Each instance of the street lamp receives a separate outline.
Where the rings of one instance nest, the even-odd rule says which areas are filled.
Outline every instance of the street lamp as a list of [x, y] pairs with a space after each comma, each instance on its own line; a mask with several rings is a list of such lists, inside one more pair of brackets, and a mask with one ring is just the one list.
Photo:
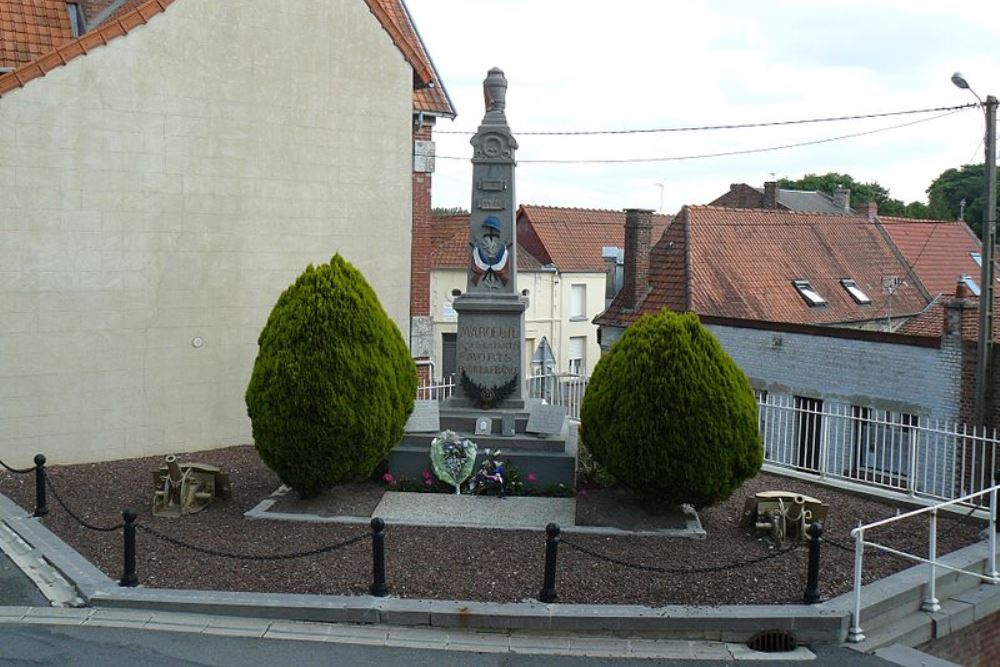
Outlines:
[[985, 146], [985, 205], [982, 223], [981, 282], [979, 314], [979, 333], [977, 349], [975, 406], [975, 424], [985, 426], [989, 420], [990, 411], [988, 402], [990, 370], [993, 344], [992, 334], [994, 301], [993, 255], [996, 236], [996, 125], [997, 98], [988, 94], [984, 103], [961, 73], [955, 72], [950, 79], [955, 86], [970, 91], [976, 98], [984, 112], [986, 125]]

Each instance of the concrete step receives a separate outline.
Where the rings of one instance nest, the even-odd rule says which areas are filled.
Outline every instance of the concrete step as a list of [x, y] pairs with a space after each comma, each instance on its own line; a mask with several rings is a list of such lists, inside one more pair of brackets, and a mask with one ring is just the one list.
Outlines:
[[[565, 441], [557, 437], [539, 437], [521, 434], [514, 437], [494, 435], [488, 436], [459, 432], [460, 437], [469, 439], [476, 443], [478, 450], [483, 451], [487, 448], [494, 449], [500, 449], [504, 452], [549, 452], [556, 453], [565, 451]], [[425, 454], [429, 454], [430, 443], [437, 434], [422, 434], [406, 433], [399, 446], [422, 448]]]

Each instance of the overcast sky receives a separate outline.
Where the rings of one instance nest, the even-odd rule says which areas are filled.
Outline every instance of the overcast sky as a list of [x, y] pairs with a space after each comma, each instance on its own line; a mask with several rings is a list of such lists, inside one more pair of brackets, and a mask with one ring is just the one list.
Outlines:
[[660, 208], [673, 213], [685, 204], [705, 204], [739, 181], [760, 187], [768, 179], [838, 171], [862, 181], [876, 180], [898, 199], [926, 201], [925, 189], [943, 169], [983, 160], [984, 116], [976, 109], [859, 138], [762, 153], [702, 159], [623, 164], [530, 164], [530, 159], [659, 158], [760, 148], [824, 139], [929, 118], [930, 114], [760, 129], [586, 137], [519, 136], [518, 132], [637, 129], [761, 122], [954, 106], [976, 101], [972, 95], [951, 85], [950, 74], [960, 69], [981, 97], [1000, 94], [1000, 1], [848, 0], [832, 3], [760, 1], [566, 0], [405, 0], [459, 115], [454, 121], [440, 121], [435, 136], [438, 154], [433, 205], [470, 207], [470, 137], [440, 131], [475, 131], [484, 112], [481, 83], [490, 67], [501, 67], [508, 78], [507, 116], [518, 143], [517, 203], [616, 209], [631, 207]]

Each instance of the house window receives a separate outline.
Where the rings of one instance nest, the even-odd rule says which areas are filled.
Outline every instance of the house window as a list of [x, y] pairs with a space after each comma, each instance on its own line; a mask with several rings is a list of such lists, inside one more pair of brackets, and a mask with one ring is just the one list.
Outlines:
[[975, 296], [979, 296], [981, 292], [979, 285], [967, 274], [963, 274], [960, 278], [960, 280]]
[[795, 288], [810, 307], [814, 307], [826, 305], [826, 300], [815, 291], [809, 282], [805, 280], [795, 280], [792, 281]]
[[69, 18], [72, 33], [74, 38], [79, 37], [84, 33], [84, 22], [80, 7], [78, 2], [68, 2], [66, 6]]
[[570, 303], [570, 311], [569, 315], [571, 319], [582, 319], [586, 318], [586, 284], [574, 284], [571, 286]]
[[870, 304], [872, 301], [857, 285], [855, 281], [850, 279], [842, 279], [841, 282], [842, 286], [847, 290], [856, 303], [861, 304]]
[[915, 428], [919, 423], [919, 416], [906, 413], [897, 413], [854, 405], [852, 409], [852, 437], [854, 449], [854, 460], [858, 475], [862, 478], [877, 483], [892, 486], [900, 486], [908, 475], [912, 447], [916, 442]]
[[796, 416], [796, 424], [798, 451], [796, 466], [809, 472], [820, 472], [820, 453], [823, 424], [823, 400], [814, 398], [801, 396], [794, 396], [794, 401]]
[[971, 258], [978, 266], [982, 267], [982, 257], [980, 252], [976, 252], [969, 253]]
[[586, 371], [586, 337], [570, 337], [569, 341], [568, 356], [568, 371], [573, 374], [584, 376]]

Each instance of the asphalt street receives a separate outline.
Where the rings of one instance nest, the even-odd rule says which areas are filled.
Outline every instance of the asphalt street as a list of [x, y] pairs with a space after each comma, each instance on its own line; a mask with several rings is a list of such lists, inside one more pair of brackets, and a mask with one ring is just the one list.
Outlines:
[[0, 551], [0, 605], [19, 606], [48, 606], [49, 603], [34, 584]]

